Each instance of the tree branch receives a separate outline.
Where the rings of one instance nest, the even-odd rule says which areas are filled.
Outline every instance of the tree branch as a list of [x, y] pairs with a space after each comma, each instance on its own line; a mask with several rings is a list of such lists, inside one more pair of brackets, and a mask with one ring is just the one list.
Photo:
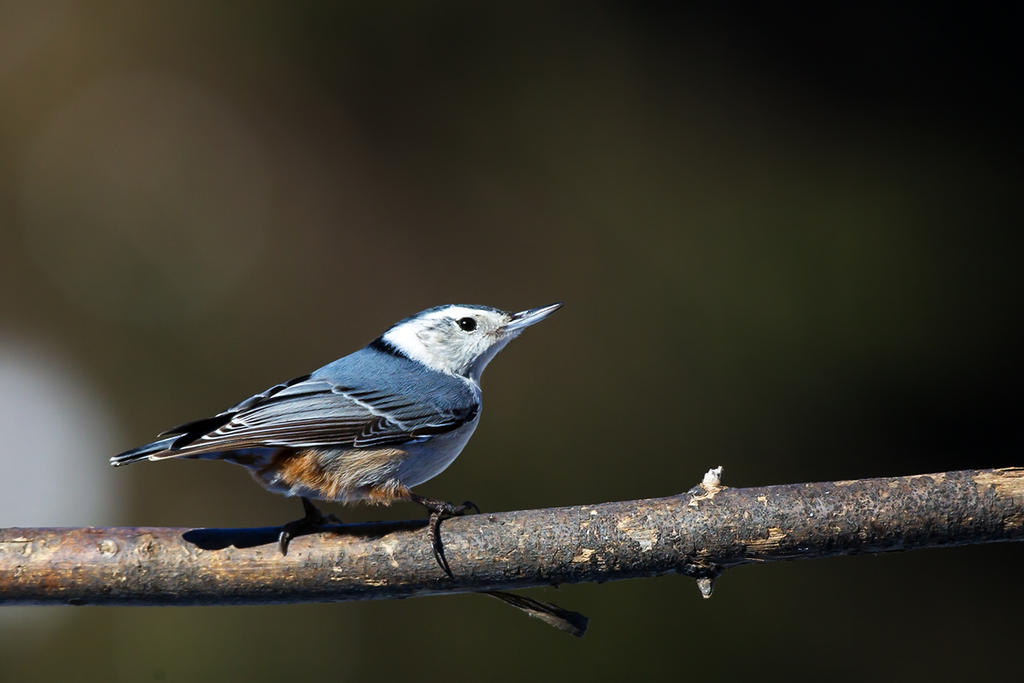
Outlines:
[[714, 469], [690, 492], [666, 498], [466, 516], [445, 521], [441, 531], [455, 579], [448, 579], [434, 562], [423, 521], [342, 525], [294, 540], [288, 556], [281, 556], [276, 545], [277, 528], [241, 529], [124, 528], [0, 528], [0, 604], [191, 605], [293, 603], [393, 598], [463, 592], [480, 592], [680, 573], [696, 578], [705, 598], [711, 594], [712, 580], [727, 568], [753, 563], [1004, 541], [1024, 540], [1024, 467], [847, 481], [746, 488], [721, 487]]

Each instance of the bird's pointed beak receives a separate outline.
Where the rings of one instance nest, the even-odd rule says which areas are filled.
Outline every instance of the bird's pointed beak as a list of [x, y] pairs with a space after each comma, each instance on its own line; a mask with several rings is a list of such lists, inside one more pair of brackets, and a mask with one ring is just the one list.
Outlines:
[[504, 332], [518, 332], [526, 328], [543, 320], [563, 305], [561, 301], [547, 306], [537, 308], [529, 309], [513, 314], [511, 320], [504, 327]]

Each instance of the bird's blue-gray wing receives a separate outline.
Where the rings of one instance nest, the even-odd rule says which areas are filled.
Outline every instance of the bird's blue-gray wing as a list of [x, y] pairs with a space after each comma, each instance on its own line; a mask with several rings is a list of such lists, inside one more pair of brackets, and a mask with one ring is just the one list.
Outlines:
[[244, 401], [220, 415], [179, 426], [167, 433], [179, 435], [171, 449], [182, 454], [195, 454], [266, 446], [299, 448], [348, 446], [357, 448], [402, 443], [457, 428], [474, 417], [479, 406], [474, 399], [439, 403], [410, 395], [421, 393], [347, 387], [322, 379], [299, 378], [271, 388]]

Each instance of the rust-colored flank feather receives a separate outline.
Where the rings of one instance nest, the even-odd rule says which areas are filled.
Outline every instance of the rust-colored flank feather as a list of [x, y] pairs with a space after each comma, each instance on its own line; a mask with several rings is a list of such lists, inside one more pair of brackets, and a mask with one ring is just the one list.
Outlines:
[[257, 467], [250, 466], [253, 476], [265, 487], [276, 492], [330, 501], [348, 502], [357, 500], [386, 505], [396, 500], [409, 500], [409, 491], [396, 477], [398, 468], [407, 455], [403, 450], [395, 448], [365, 449], [336, 452], [327, 452], [315, 449], [294, 450], [281, 448]]

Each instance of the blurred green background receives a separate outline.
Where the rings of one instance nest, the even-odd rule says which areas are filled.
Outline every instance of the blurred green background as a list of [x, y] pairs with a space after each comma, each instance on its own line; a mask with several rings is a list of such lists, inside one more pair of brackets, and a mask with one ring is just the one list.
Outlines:
[[[725, 484], [742, 486], [1022, 464], [1020, 453], [1022, 191], [1019, 8], [989, 14], [849, 8], [796, 14], [712, 6], [564, 5], [217, 3], [73, 3], [0, 3], [0, 431], [0, 525], [273, 525], [296, 517], [298, 504], [262, 491], [238, 467], [175, 461], [110, 471], [106, 457], [358, 348], [402, 316], [441, 302], [483, 303], [515, 310], [563, 299], [566, 308], [513, 344], [486, 372], [487, 403], [480, 429], [459, 461], [420, 492], [452, 500], [471, 498], [490, 511], [669, 495], [690, 488], [712, 465], [725, 465]], [[726, 573], [708, 602], [681, 576], [532, 592], [592, 617], [591, 633], [576, 641], [479, 595], [316, 606], [227, 608], [21, 608], [0, 610], [0, 680], [167, 681], [623, 679], [948, 679], [1019, 672], [1023, 548], [1005, 545], [742, 568]], [[419, 508], [333, 508], [347, 520], [419, 517]]]

